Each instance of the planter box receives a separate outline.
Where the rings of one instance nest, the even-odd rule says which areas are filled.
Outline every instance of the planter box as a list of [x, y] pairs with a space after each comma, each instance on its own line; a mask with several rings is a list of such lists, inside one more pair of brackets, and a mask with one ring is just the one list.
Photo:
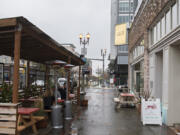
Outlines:
[[88, 100], [85, 100], [85, 99], [81, 101], [81, 105], [86, 107], [87, 105], [88, 107]]

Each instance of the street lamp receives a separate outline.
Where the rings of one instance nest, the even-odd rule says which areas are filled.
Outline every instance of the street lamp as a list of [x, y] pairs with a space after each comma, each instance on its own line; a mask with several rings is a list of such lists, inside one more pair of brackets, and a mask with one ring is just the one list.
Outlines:
[[[81, 48], [81, 53], [83, 56], [84, 57], [87, 53], [87, 48], [84, 47], [88, 44], [89, 44], [90, 36], [89, 32], [88, 34], [87, 32], [86, 36], [83, 36], [83, 34], [80, 34], [79, 37], [80, 41], [80, 45], [83, 45], [83, 48]], [[84, 93], [84, 81], [85, 77], [84, 79], [84, 73], [81, 75], [83, 75], [82, 78], [83, 76], [82, 81], [83, 79], [82, 84], [82, 90]], [[85, 65], [82, 69], [82, 70], [85, 69]]]
[[[104, 61], [106, 54], [106, 49], [101, 49], [101, 55], [103, 58], [103, 79], [105, 77], [104, 72]], [[103, 81], [103, 83], [104, 83], [104, 82]]]
[[85, 56], [87, 53], [87, 51], [85, 47], [88, 43], [89, 45], [90, 35], [88, 32], [86, 35], [86, 37], [81, 34], [79, 36], [80, 41], [80, 45], [84, 45], [83, 46], [81, 53]]

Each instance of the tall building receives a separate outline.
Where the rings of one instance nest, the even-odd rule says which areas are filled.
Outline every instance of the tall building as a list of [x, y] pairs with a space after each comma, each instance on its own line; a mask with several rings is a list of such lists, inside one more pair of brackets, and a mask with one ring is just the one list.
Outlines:
[[[128, 74], [128, 38], [127, 31], [129, 27], [130, 22], [132, 21], [135, 10], [138, 4], [138, 0], [112, 0], [111, 3], [111, 40], [110, 45], [111, 43], [110, 52], [110, 59], [111, 61], [115, 61], [114, 66], [114, 77], [116, 81], [115, 84], [118, 85], [122, 85], [127, 84]], [[125, 38], [125, 42], [120, 44], [115, 43], [116, 38]], [[122, 31], [121, 26], [118, 31], [120, 33], [117, 33], [117, 29], [116, 26], [120, 24], [125, 24], [125, 29], [126, 30]], [[126, 35], [123, 34], [123, 36], [124, 37], [118, 36], [116, 35], [119, 35], [123, 32], [124, 33], [125, 31]], [[116, 33], [118, 34], [115, 34]]]
[[119, 49], [118, 46], [115, 46], [115, 27], [117, 24], [128, 23], [133, 19], [133, 15], [138, 3], [138, 0], [111, 0], [111, 30], [110, 47], [111, 45], [110, 50], [110, 60], [115, 60], [115, 59], [117, 55], [117, 51], [118, 53], [117, 49]]
[[144, 96], [144, 93], [150, 93], [150, 98], [155, 98], [160, 99], [161, 103], [162, 119], [163, 123], [169, 126], [172, 126], [177, 123], [180, 123], [180, 116], [179, 118], [180, 110], [180, 97], [179, 99], [180, 91], [180, 82], [179, 84], [180, 76], [180, 71], [179, 73], [180, 65], [180, 9], [180, 0], [161, 0], [149, 1], [143, 0], [140, 6], [136, 16], [129, 31], [129, 82], [128, 84], [130, 89], [141, 96]]

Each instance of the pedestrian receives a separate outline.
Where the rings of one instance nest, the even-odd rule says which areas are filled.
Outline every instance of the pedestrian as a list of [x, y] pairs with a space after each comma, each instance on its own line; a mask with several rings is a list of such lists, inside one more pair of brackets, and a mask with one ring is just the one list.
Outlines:
[[61, 98], [62, 100], [66, 100], [66, 83], [64, 83], [63, 88], [61, 85], [58, 89], [59, 93], [60, 91]]

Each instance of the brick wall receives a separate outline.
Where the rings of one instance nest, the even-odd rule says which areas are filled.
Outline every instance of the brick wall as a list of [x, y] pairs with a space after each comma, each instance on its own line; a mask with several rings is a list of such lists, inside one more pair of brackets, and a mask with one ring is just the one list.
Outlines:
[[129, 32], [129, 52], [135, 46], [139, 39], [143, 36], [144, 32], [148, 29], [151, 24], [152, 24], [156, 17], [161, 11], [168, 3], [172, 3], [176, 1], [174, 0], [143, 0], [143, 1], [135, 18]]

